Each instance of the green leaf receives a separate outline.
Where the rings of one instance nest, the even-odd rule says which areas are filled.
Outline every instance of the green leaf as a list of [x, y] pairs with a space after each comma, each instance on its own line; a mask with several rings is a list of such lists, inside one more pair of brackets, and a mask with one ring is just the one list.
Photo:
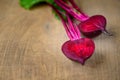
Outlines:
[[46, 0], [20, 0], [20, 5], [26, 9], [30, 9], [32, 6], [38, 3], [46, 2]]
[[54, 4], [55, 3], [54, 0], [47, 0], [45, 1], [51, 4]]
[[[26, 9], [30, 9], [32, 7], [36, 4], [45, 2], [46, 3], [52, 4], [56, 9], [63, 13], [64, 13], [66, 12], [53, 1], [55, 0], [20, 0], [20, 5]], [[53, 13], [58, 20], [59, 18], [59, 17], [55, 11], [53, 11]], [[63, 15], [62, 15], [65, 19], [67, 17]]]

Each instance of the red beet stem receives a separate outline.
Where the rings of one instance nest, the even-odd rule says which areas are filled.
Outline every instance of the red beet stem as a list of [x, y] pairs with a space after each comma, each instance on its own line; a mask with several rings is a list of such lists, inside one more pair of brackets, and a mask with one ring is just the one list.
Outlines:
[[81, 37], [78, 27], [74, 24], [73, 23], [68, 13], [66, 13], [67, 18], [68, 22], [69, 26], [68, 24], [70, 30], [74, 33], [73, 36], [74, 36], [74, 40], [78, 39], [82, 38]]
[[78, 7], [74, 1], [75, 0], [68, 0], [76, 10], [80, 12], [82, 15], [83, 13], [79, 7]]
[[86, 16], [84, 12], [83, 14], [83, 12], [76, 4], [74, 0], [67, 0], [72, 4], [73, 8], [74, 8], [83, 15]]
[[[56, 4], [60, 6], [62, 8], [72, 16], [78, 20], [82, 22], [83, 21], [87, 20], [89, 17], [87, 16], [84, 15], [86, 14], [82, 15], [84, 14], [79, 14], [74, 11], [72, 7], [71, 7], [62, 0], [55, 0]], [[82, 11], [82, 13], [83, 13], [83, 12]]]
[[49, 4], [48, 4], [51, 8], [52, 6], [52, 9], [56, 11], [56, 12], [59, 16], [62, 22], [67, 34], [71, 41], [72, 39], [73, 41], [73, 37], [72, 34], [69, 33], [71, 33], [68, 28], [66, 22], [61, 14], [53, 5]]
[[62, 22], [67, 34], [70, 39], [71, 40], [75, 40], [80, 38], [80, 34], [78, 29], [75, 29], [79, 27], [77, 27], [75, 28], [72, 21], [71, 20], [71, 19], [68, 13], [66, 13], [67, 19], [68, 22], [65, 21], [62, 15], [53, 5], [49, 4], [56, 12], [60, 18]]

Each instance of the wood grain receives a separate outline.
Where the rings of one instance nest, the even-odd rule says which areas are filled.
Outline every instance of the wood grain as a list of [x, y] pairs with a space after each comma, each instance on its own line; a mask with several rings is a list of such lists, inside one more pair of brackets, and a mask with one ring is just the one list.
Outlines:
[[107, 36], [103, 34], [94, 39], [96, 45], [96, 49], [94, 55], [88, 60], [84, 66], [78, 63], [72, 61], [66, 58], [61, 51], [61, 46], [64, 42], [68, 40], [62, 25], [61, 22], [55, 19], [51, 11], [51, 7], [50, 9], [47, 5], [37, 6], [31, 10], [25, 10], [19, 6], [19, 4], [18, 0], [1, 0], [0, 3], [0, 80], [120, 80], [120, 26], [120, 0], [89, 0], [91, 1], [83, 0], [76, 0], [78, 5], [87, 13], [90, 15], [99, 14], [106, 16], [108, 22], [107, 26], [107, 30], [113, 34], [113, 36]]

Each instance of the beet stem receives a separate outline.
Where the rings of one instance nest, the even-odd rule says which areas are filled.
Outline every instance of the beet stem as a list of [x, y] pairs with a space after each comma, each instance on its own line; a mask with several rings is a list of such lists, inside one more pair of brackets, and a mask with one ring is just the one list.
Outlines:
[[56, 4], [58, 5], [66, 11], [72, 16], [78, 20], [82, 22], [83, 21], [87, 20], [89, 17], [87, 16], [82, 15], [84, 14], [80, 14], [80, 15], [73, 10], [70, 6], [63, 1], [61, 0], [55, 0]]
[[75, 26], [71, 20], [69, 14], [67, 12], [66, 14], [68, 21], [69, 27], [72, 31], [73, 33], [74, 31], [74, 39], [79, 39], [80, 38], [80, 34], [79, 34], [78, 30], [76, 30], [77, 25], [75, 28]]
[[72, 4], [73, 8], [74, 8], [83, 15], [85, 16], [89, 16], [87, 15], [85, 13], [84, 14], [82, 10], [81, 12], [81, 10], [76, 4], [74, 0], [67, 0]]
[[61, 13], [59, 13], [61, 12], [57, 10], [53, 5], [49, 4], [56, 12], [60, 18], [62, 22], [67, 34], [70, 39], [71, 40], [75, 40], [81, 38], [80, 35], [80, 33], [78, 33], [78, 30], [76, 31], [72, 21], [71, 20], [71, 19], [68, 13], [66, 11], [67, 20], [68, 22], [65, 21]]
[[68, 28], [66, 22], [61, 14], [53, 5], [49, 4], [48, 4], [51, 8], [52, 6], [52, 9], [56, 11], [56, 12], [60, 18], [62, 22], [67, 34], [71, 41], [72, 39], [73, 41], [73, 35], [72, 35], [70, 30]]

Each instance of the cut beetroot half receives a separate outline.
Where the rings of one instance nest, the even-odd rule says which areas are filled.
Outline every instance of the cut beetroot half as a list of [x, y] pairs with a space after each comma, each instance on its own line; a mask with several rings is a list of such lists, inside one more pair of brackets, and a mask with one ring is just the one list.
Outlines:
[[86, 38], [82, 38], [77, 40], [72, 41], [70, 40], [64, 43], [62, 47], [62, 50], [65, 56], [72, 60], [76, 61], [82, 64], [84, 64], [87, 59], [91, 56], [93, 55], [91, 54], [93, 54], [95, 49], [95, 45], [93, 41], [90, 39]]
[[90, 37], [94, 37], [99, 35], [100, 34], [102, 33], [100, 32], [107, 30], [105, 29], [106, 27], [106, 20], [104, 16], [100, 15], [96, 15], [89, 18], [89, 19], [84, 21], [79, 24], [79, 28], [80, 30], [85, 36]]

